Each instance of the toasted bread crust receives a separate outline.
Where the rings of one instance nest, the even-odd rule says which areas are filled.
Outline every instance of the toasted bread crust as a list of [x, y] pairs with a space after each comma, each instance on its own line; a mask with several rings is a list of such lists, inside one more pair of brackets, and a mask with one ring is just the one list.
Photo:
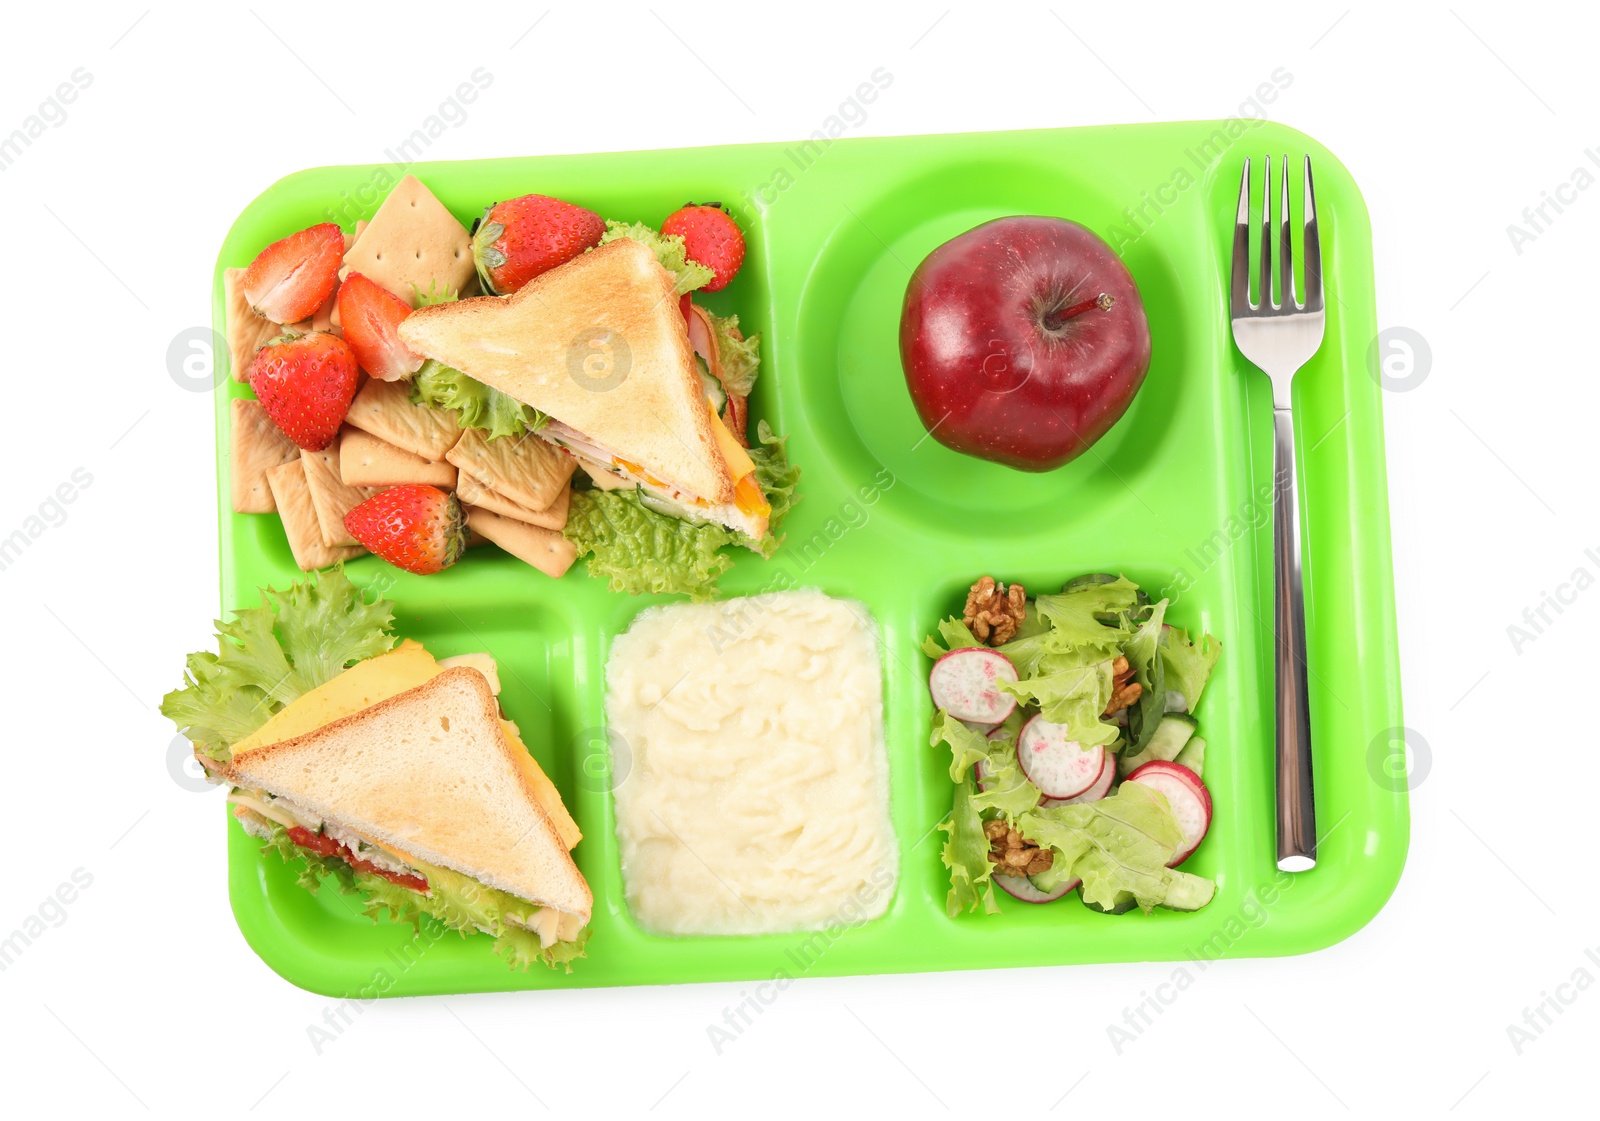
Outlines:
[[[620, 237], [539, 276], [510, 297], [481, 296], [419, 309], [400, 324], [400, 339], [415, 352], [447, 364], [574, 428], [649, 472], [715, 505], [732, 504], [734, 485], [714, 435], [688, 331], [679, 310], [674, 278], [642, 243]], [[606, 376], [586, 385], [572, 370], [577, 341], [599, 327], [628, 343], [631, 368], [613, 385]]]

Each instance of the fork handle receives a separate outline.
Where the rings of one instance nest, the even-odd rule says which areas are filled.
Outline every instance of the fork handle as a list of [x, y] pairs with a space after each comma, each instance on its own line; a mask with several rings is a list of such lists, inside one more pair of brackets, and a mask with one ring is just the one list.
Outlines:
[[1277, 844], [1279, 869], [1295, 873], [1315, 867], [1316, 841], [1306, 655], [1306, 640], [1294, 423], [1292, 411], [1283, 405], [1274, 408], [1274, 521]]

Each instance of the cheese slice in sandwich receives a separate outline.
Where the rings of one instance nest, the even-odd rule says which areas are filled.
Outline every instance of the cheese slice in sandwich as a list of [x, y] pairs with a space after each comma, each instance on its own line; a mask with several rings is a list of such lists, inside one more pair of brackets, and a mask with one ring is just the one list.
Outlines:
[[[419, 893], [418, 907], [428, 912], [462, 882], [471, 881], [505, 895], [495, 921], [535, 933], [544, 947], [576, 939], [592, 914], [592, 892], [570, 857], [563, 829], [575, 832], [563, 807], [558, 817], [549, 807], [555, 792], [501, 717], [488, 678], [471, 666], [441, 667], [418, 645], [411, 643], [356, 665], [284, 709], [252, 736], [237, 744], [223, 777], [240, 789], [231, 800], [247, 812], [290, 827], [290, 837], [299, 845], [345, 846], [338, 855]], [[422, 682], [384, 696], [395, 677], [422, 677]], [[356, 700], [374, 702], [353, 712], [334, 716]]]
[[572, 453], [589, 471], [600, 469], [646, 491], [679, 516], [719, 522], [758, 540], [766, 535], [770, 508], [756, 480], [752, 461], [723, 423], [706, 395], [674, 286], [674, 277], [641, 242], [619, 237], [537, 277], [510, 297], [485, 296], [418, 309], [400, 324], [400, 338], [413, 352], [437, 360], [551, 417], [536, 435]]

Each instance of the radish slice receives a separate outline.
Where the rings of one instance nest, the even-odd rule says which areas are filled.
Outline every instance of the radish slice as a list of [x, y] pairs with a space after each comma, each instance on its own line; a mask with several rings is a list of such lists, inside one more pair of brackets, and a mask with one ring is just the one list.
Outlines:
[[1041, 800], [1041, 806], [1046, 808], [1054, 806], [1088, 803], [1103, 799], [1108, 796], [1116, 777], [1117, 763], [1115, 753], [1105, 752], [1103, 770], [1092, 786], [1086, 791], [1073, 797], [1061, 799], [1046, 798]]
[[1068, 881], [1048, 892], [1039, 889], [1027, 878], [995, 873], [991, 877], [992, 881], [1006, 893], [1023, 902], [1037, 904], [1052, 902], [1063, 897], [1078, 886], [1081, 881], [1077, 880]]
[[935, 705], [961, 721], [991, 726], [1003, 722], [1016, 707], [1016, 697], [999, 689], [999, 682], [1019, 680], [1016, 669], [1006, 656], [986, 647], [956, 649], [940, 657], [931, 671], [929, 685]]
[[1209, 793], [1199, 778], [1186, 768], [1170, 762], [1153, 761], [1136, 769], [1125, 781], [1140, 783], [1158, 791], [1164, 795], [1173, 811], [1184, 838], [1184, 845], [1174, 856], [1168, 867], [1178, 867], [1193, 853], [1207, 833], [1212, 816], [1212, 805]]
[[1072, 798], [1084, 793], [1094, 786], [1104, 769], [1106, 752], [1100, 744], [1085, 750], [1078, 742], [1066, 739], [1066, 726], [1050, 722], [1036, 715], [1022, 727], [1018, 741], [1018, 759], [1023, 771], [1046, 798]]

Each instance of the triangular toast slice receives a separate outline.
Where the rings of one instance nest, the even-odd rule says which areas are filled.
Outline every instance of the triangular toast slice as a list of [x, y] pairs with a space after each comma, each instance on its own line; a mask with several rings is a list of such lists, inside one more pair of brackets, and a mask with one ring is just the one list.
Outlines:
[[266, 790], [400, 854], [450, 869], [511, 894], [589, 920], [593, 896], [536, 795], [527, 771], [532, 761], [506, 741], [490, 684], [478, 670], [463, 667], [447, 670], [422, 685], [300, 736], [236, 754], [225, 775], [236, 786]]
[[483, 296], [419, 309], [401, 323], [400, 338], [412, 351], [450, 366], [550, 416], [637, 468], [635, 475], [655, 478], [717, 506], [734, 502], [733, 483], [712, 429], [711, 417], [672, 277], [643, 243], [619, 237], [537, 277], [510, 297]]

